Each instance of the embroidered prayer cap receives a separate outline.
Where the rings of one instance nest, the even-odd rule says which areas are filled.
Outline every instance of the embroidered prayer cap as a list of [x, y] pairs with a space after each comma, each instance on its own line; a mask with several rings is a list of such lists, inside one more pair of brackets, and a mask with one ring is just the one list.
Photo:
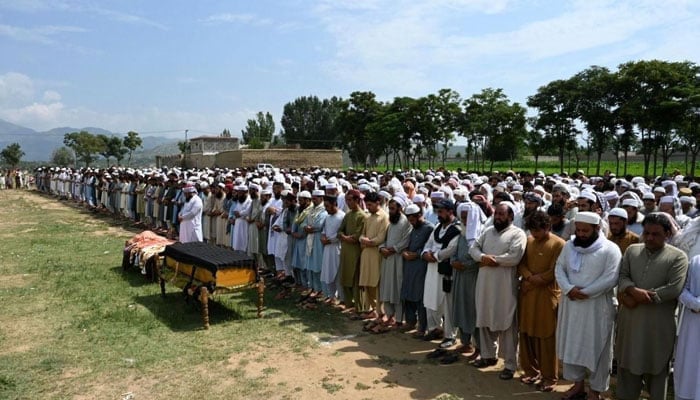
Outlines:
[[683, 188], [679, 189], [679, 193], [678, 191], [679, 196], [692, 196], [692, 191], [688, 186], [687, 188]]
[[421, 210], [419, 206], [415, 204], [411, 204], [407, 206], [404, 211], [404, 214], [408, 216], [420, 213]]
[[579, 222], [586, 223], [594, 225], [599, 225], [600, 223], [600, 216], [597, 214], [593, 212], [578, 212], [575, 217], [575, 222]]
[[628, 218], [627, 211], [622, 208], [617, 207], [612, 209], [611, 209], [608, 214], [609, 217], [612, 216], [618, 217], [627, 220]]

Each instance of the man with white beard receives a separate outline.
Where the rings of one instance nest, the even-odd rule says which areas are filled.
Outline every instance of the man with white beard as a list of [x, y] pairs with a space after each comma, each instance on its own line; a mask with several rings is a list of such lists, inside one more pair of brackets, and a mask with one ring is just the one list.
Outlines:
[[193, 186], [187, 186], [182, 190], [184, 191], [186, 200], [178, 215], [178, 220], [180, 224], [179, 237], [179, 241], [182, 243], [195, 242], [201, 242], [203, 239], [201, 219], [203, 206], [201, 198], [197, 194], [197, 189]]

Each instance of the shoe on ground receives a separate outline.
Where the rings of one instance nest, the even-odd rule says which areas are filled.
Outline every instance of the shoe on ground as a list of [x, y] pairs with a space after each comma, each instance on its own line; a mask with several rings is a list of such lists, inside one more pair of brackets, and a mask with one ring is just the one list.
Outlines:
[[513, 379], [514, 373], [515, 372], [511, 370], [506, 368], [502, 370], [499, 375], [499, 379], [504, 380], [509, 380]]
[[493, 366], [497, 364], [497, 359], [493, 358], [489, 359], [490, 358], [483, 358], [476, 360], [472, 365], [479, 369], [483, 368], [487, 368]]
[[442, 349], [446, 349], [455, 345], [456, 343], [455, 339], [450, 338], [446, 338], [442, 340], [442, 341], [439, 345], [440, 348]]
[[426, 334], [423, 338], [424, 341], [431, 341], [441, 339], [443, 336], [442, 332], [438, 329], [436, 328]]

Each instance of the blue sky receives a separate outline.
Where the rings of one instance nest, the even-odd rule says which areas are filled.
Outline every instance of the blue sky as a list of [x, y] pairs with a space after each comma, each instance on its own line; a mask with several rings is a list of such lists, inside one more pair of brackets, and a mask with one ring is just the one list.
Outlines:
[[187, 129], [196, 134], [219, 133], [226, 127], [236, 136], [257, 111], [271, 111], [278, 126], [284, 104], [302, 95], [347, 97], [354, 90], [372, 90], [380, 100], [390, 100], [396, 96], [423, 96], [445, 87], [457, 90], [465, 99], [487, 87], [501, 87], [512, 100], [522, 103], [542, 85], [554, 79], [567, 78], [592, 64], [614, 68], [625, 61], [647, 59], [700, 62], [700, 1], [601, 1], [508, 0], [358, 1], [291, 0], [285, 1], [123, 1], [0, 0], [0, 118], [38, 130], [62, 126], [97, 126], [117, 132], [136, 130], [144, 135], [179, 136]]

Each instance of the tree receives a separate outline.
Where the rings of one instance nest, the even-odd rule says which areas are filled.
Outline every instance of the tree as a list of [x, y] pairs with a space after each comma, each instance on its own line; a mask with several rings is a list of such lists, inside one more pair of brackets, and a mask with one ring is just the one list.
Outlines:
[[224, 137], [229, 138], [231, 137], [231, 134], [229, 130], [228, 129], [224, 129], [221, 134], [220, 137]]
[[127, 165], [130, 165], [133, 153], [136, 149], [142, 147], [142, 140], [137, 132], [133, 131], [129, 131], [123, 139], [123, 146], [127, 149], [128, 153], [128, 160]]
[[374, 164], [376, 160], [370, 160], [371, 146], [371, 142], [367, 126], [371, 123], [375, 121], [381, 109], [381, 104], [377, 102], [375, 94], [371, 91], [361, 92], [357, 91], [352, 93], [338, 117], [343, 147], [348, 153], [353, 165], [362, 165], [366, 166]]
[[538, 170], [538, 166], [539, 158], [543, 154], [546, 147], [546, 141], [544, 135], [534, 127], [538, 125], [536, 117], [533, 117], [528, 120], [531, 129], [528, 129], [524, 138], [524, 143], [527, 148], [534, 159], [535, 162], [534, 169], [536, 172]]
[[539, 88], [536, 94], [528, 98], [527, 105], [538, 110], [537, 126], [535, 128], [543, 131], [545, 136], [549, 138], [554, 146], [557, 148], [560, 166], [560, 172], [564, 173], [564, 157], [568, 148], [570, 148], [571, 139], [575, 138], [576, 132], [574, 125], [574, 120], [576, 119], [575, 108], [572, 93], [573, 92], [572, 81], [568, 80], [555, 80]]
[[115, 136], [109, 136], [102, 134], [100, 134], [96, 137], [104, 144], [98, 153], [106, 159], [107, 165], [109, 165], [110, 158], [114, 157], [117, 161], [118, 166], [119, 165], [128, 151], [123, 145], [123, 143], [121, 139]]
[[51, 162], [54, 166], [65, 167], [72, 165], [74, 160], [74, 153], [68, 147], [62, 146], [53, 151], [51, 157]]
[[451, 89], [440, 89], [436, 95], [429, 95], [428, 100], [432, 114], [433, 122], [438, 143], [442, 145], [440, 153], [443, 167], [445, 164], [446, 157], [449, 149], [455, 141], [455, 132], [458, 128], [459, 122], [464, 115], [460, 106], [461, 100], [459, 93]]
[[0, 153], [0, 157], [5, 161], [3, 162], [13, 168], [18, 165], [21, 159], [25, 154], [21, 149], [21, 146], [17, 143], [13, 143], [5, 147]]
[[279, 136], [286, 144], [297, 144], [304, 148], [311, 148], [328, 149], [340, 147], [341, 142], [340, 137], [341, 136], [337, 121], [342, 108], [348, 105], [337, 97], [321, 100], [316, 95], [306, 97], [300, 97], [289, 103], [285, 104], [281, 121], [282, 129]]
[[78, 160], [84, 163], [86, 167], [89, 167], [91, 163], [95, 161], [95, 156], [104, 150], [105, 145], [104, 141], [95, 135], [85, 131], [66, 133], [64, 136], [64, 144], [73, 150]]
[[242, 135], [243, 143], [249, 145], [249, 147], [258, 148], [263, 148], [263, 142], [271, 142], [275, 129], [275, 124], [272, 115], [268, 112], [264, 114], [261, 112], [256, 113], [256, 119], [248, 119], [246, 128], [241, 131]]

